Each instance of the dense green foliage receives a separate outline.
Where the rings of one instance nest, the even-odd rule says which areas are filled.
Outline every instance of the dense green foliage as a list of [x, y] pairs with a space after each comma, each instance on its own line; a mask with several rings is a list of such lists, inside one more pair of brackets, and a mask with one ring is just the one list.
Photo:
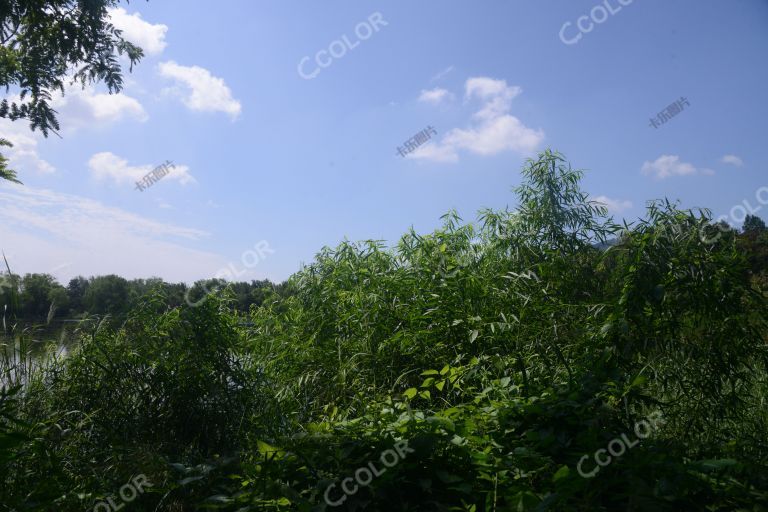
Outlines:
[[[4, 365], [5, 388], [0, 400], [0, 510], [90, 510], [138, 474], [145, 474], [153, 487], [125, 506], [127, 510], [400, 510], [429, 511], [584, 510], [764, 510], [768, 505], [768, 370], [765, 271], [765, 230], [740, 234], [711, 225], [708, 212], [681, 210], [667, 201], [649, 203], [645, 218], [632, 225], [618, 226], [579, 188], [580, 172], [570, 168], [557, 153], [546, 152], [524, 167], [516, 211], [482, 211], [476, 224], [464, 224], [455, 212], [445, 215], [443, 227], [426, 236], [410, 231], [392, 249], [372, 240], [326, 248], [288, 281], [289, 294], [271, 294], [246, 314], [237, 311], [235, 289], [226, 289], [193, 308], [183, 303], [170, 307], [168, 287], [159, 286], [134, 305], [121, 325], [83, 321], [78, 349], [37, 366], [27, 363], [22, 346]], [[649, 435], [600, 468], [591, 455], [636, 430], [638, 422], [658, 415], [663, 419]], [[404, 442], [409, 450], [370, 483], [344, 495], [344, 481]], [[88, 303], [92, 287], [77, 281], [67, 297]], [[108, 298], [121, 285], [95, 287]]]

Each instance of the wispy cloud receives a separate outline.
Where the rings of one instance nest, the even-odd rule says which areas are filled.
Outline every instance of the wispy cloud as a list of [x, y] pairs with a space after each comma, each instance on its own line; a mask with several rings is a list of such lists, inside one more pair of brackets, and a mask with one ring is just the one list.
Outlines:
[[121, 7], [107, 9], [112, 23], [115, 27], [123, 32], [122, 35], [124, 39], [142, 48], [146, 55], [157, 55], [163, 52], [167, 44], [165, 38], [169, 26], [162, 24], [152, 24], [142, 19], [140, 13], [129, 14], [125, 9]]
[[213, 271], [225, 263], [224, 258], [214, 254], [186, 247], [180, 242], [193, 243], [207, 237], [208, 233], [200, 230], [161, 222], [105, 205], [98, 201], [74, 195], [0, 182], [0, 215], [3, 219], [0, 229], [0, 240], [14, 272], [32, 272], [60, 267], [57, 277], [68, 278], [77, 275], [94, 275], [115, 273], [128, 277], [162, 276], [168, 279], [189, 281], [211, 275]]
[[743, 160], [739, 157], [735, 155], [730, 154], [722, 156], [721, 160], [722, 163], [731, 165], [739, 167], [743, 166]]
[[9, 167], [17, 171], [21, 180], [26, 172], [32, 171], [44, 174], [49, 174], [55, 172], [55, 167], [38, 155], [38, 143], [46, 139], [38, 132], [31, 132], [25, 119], [14, 122], [2, 117], [0, 121], [0, 138], [6, 139], [12, 143], [14, 147], [0, 147], [0, 152], [9, 159]]
[[440, 80], [449, 74], [454, 70], [454, 66], [452, 65], [447, 67], [435, 75], [430, 79], [430, 82], [434, 82]]
[[406, 157], [439, 162], [456, 162], [459, 158], [459, 151], [464, 150], [478, 155], [487, 156], [511, 150], [521, 153], [530, 153], [544, 140], [544, 133], [541, 129], [535, 130], [527, 127], [516, 117], [510, 114], [512, 100], [523, 91], [519, 86], [509, 86], [506, 81], [485, 77], [475, 77], [467, 80], [465, 84], [465, 98], [467, 102], [478, 100], [481, 104], [480, 109], [473, 114], [469, 126], [465, 128], [455, 128], [447, 132], [440, 141], [426, 144]]
[[[135, 166], [129, 165], [128, 161], [110, 152], [100, 152], [92, 156], [88, 163], [91, 175], [98, 180], [110, 180], [118, 185], [129, 184], [133, 184], [160, 164], [147, 164]], [[173, 168], [169, 168], [169, 174], [164, 177], [161, 181], [172, 180], [178, 181], [182, 185], [197, 182], [189, 172], [189, 167], [175, 163]]]
[[641, 171], [646, 175], [652, 175], [657, 179], [665, 179], [674, 176], [711, 175], [715, 174], [713, 170], [706, 168], [698, 168], [689, 163], [681, 161], [679, 156], [675, 155], [662, 155], [654, 161], [646, 161], [643, 165]]
[[221, 112], [229, 114], [234, 120], [241, 112], [241, 103], [233, 98], [231, 91], [222, 78], [215, 77], [207, 69], [197, 66], [183, 66], [171, 61], [160, 63], [158, 69], [161, 76], [173, 80], [177, 83], [176, 87], [164, 89], [166, 92], [180, 99], [186, 107], [193, 111], [210, 112]]

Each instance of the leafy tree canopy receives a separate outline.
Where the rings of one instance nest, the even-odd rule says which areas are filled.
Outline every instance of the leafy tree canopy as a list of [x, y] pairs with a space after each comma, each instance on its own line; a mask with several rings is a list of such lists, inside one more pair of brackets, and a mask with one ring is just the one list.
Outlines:
[[760, 218], [756, 216], [747, 214], [742, 229], [744, 233], [757, 233], [762, 232], [766, 230], [766, 226], [764, 221]]
[[118, 55], [126, 54], [132, 67], [144, 55], [140, 48], [122, 38], [121, 32], [110, 23], [107, 9], [117, 4], [119, 0], [6, 0], [0, 5], [0, 85], [6, 88], [19, 87], [18, 99], [0, 103], [0, 117], [12, 119], [28, 119], [32, 130], [39, 129], [47, 136], [49, 131], [59, 129], [56, 113], [50, 106], [53, 91], [63, 92], [66, 80], [86, 84], [103, 81], [112, 94], [122, 90], [123, 81]]

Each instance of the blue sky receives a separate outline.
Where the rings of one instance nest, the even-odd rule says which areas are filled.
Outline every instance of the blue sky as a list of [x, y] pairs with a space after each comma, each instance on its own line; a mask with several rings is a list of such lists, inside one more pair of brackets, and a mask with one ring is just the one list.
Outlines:
[[[73, 276], [115, 273], [131, 278], [156, 276], [184, 282], [234, 271], [238, 279], [286, 279], [321, 248], [346, 238], [396, 240], [412, 225], [420, 232], [431, 231], [451, 207], [471, 221], [479, 208], [515, 206], [511, 188], [519, 183], [522, 162], [544, 148], [558, 149], [577, 167], [587, 170], [583, 188], [610, 205], [614, 215], [632, 220], [641, 215], [646, 200], [664, 197], [681, 200], [684, 207], [707, 207], [738, 225], [744, 200], [768, 221], [768, 189], [762, 206], [755, 194], [768, 184], [765, 120], [768, 116], [768, 3], [764, 0], [548, 0], [376, 2], [346, 1], [229, 0], [220, 3], [154, 0], [124, 4], [112, 13], [114, 24], [145, 50], [146, 56], [127, 78], [123, 94], [108, 96], [101, 88], [73, 89], [57, 103], [63, 138], [33, 135], [24, 124], [0, 120], [0, 135], [16, 143], [7, 153], [25, 186], [0, 185], [0, 243], [15, 272], [49, 272], [65, 282]], [[134, 181], [167, 159], [176, 164], [171, 174], [141, 193]], [[397, 147], [429, 125], [438, 133], [405, 158], [397, 154]], [[686, 101], [681, 112], [654, 129], [649, 120], [683, 97]], [[261, 242], [261, 257], [250, 252]]]

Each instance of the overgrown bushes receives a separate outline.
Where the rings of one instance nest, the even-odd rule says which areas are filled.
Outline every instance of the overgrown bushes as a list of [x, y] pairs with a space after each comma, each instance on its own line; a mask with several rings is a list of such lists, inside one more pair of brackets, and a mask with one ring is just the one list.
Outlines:
[[[133, 475], [143, 472], [153, 484], [150, 492], [128, 505], [135, 510], [466, 510], [758, 510], [768, 506], [766, 297], [742, 239], [727, 231], [712, 237], [708, 212], [680, 210], [669, 202], [650, 203], [646, 218], [631, 226], [618, 226], [579, 187], [580, 172], [570, 168], [557, 153], [545, 152], [525, 166], [516, 211], [482, 211], [478, 224], [463, 224], [456, 213], [445, 215], [443, 227], [426, 236], [409, 231], [392, 250], [372, 241], [328, 247], [289, 280], [290, 295], [273, 296], [245, 317], [229, 306], [227, 291], [195, 307], [167, 308], [163, 295], [149, 296], [119, 329], [96, 328], [84, 335], [77, 350], [36, 373], [17, 403], [8, 398], [0, 406], [10, 420], [0, 423], [0, 458], [9, 457], [0, 494], [6, 510], [82, 510], [115, 491]], [[605, 448], [654, 413], [664, 418], [662, 425], [587, 478], [578, 463]], [[352, 493], [342, 484], [400, 442], [414, 451]]]

